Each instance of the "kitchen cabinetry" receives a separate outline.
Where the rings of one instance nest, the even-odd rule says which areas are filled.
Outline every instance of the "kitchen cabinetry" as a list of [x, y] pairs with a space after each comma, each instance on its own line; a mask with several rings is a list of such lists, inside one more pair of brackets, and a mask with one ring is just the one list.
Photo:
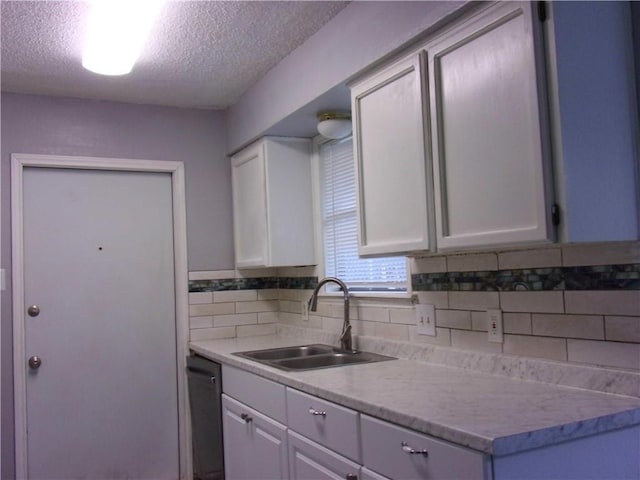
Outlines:
[[327, 448], [325, 448], [294, 432], [289, 429], [289, 455], [290, 475], [292, 479], [309, 480], [328, 480], [337, 478], [351, 480], [358, 480], [361, 466]]
[[476, 479], [490, 478], [490, 474], [484, 472], [490, 464], [487, 456], [475, 451], [431, 438], [427, 436], [365, 415], [361, 415], [363, 463], [372, 471], [394, 478], [414, 478], [437, 479], [445, 478]]
[[550, 174], [549, 157], [541, 125], [543, 96], [539, 96], [540, 75], [536, 45], [537, 26], [530, 3], [497, 3], [452, 26], [442, 34], [408, 51], [404, 58], [351, 85], [360, 219], [360, 254], [379, 255], [424, 250], [445, 250], [543, 242], [552, 240]]
[[[223, 419], [226, 479], [286, 478], [307, 480], [335, 478], [381, 480], [408, 478], [467, 478], [490, 480], [490, 456], [432, 438], [362, 414], [353, 410], [232, 367], [223, 366]], [[246, 452], [252, 452], [248, 462]], [[420, 453], [412, 453], [413, 448]]]
[[289, 432], [289, 461], [291, 478], [300, 479], [327, 479], [336, 478], [357, 479], [361, 469], [359, 413], [355, 411], [287, 387], [287, 413]]
[[268, 479], [279, 480], [288, 478], [287, 430], [285, 426], [249, 407], [223, 394], [222, 404], [223, 415], [225, 478], [229, 480], [264, 480]]
[[330, 448], [355, 461], [360, 463], [360, 439], [359, 416], [358, 412], [332, 403], [293, 389], [287, 388], [287, 415], [289, 428], [320, 444]]
[[384, 477], [364, 467], [361, 470], [360, 480], [391, 480], [387, 477]]
[[[443, 432], [456, 432], [462, 442], [473, 441], [472, 438], [492, 438], [492, 455], [489, 450], [481, 451], [412, 430], [407, 425], [413, 424], [412, 415], [380, 401], [380, 389], [375, 387], [370, 394], [360, 378], [357, 389], [370, 413], [386, 412], [404, 419], [404, 427], [222, 363], [223, 393], [225, 398], [225, 468], [230, 480], [241, 475], [250, 479], [257, 469], [264, 475], [279, 475], [282, 479], [346, 478], [349, 474], [365, 480], [394, 480], [420, 478], [425, 480], [442, 480], [443, 479], [518, 480], [542, 478], [585, 479], [585, 478], [638, 478], [639, 466], [637, 452], [640, 450], [640, 425], [632, 421], [625, 427], [599, 433], [594, 429], [581, 438], [574, 430], [584, 428], [581, 422], [557, 423], [563, 421], [561, 416], [548, 413], [559, 408], [561, 413], [562, 391], [552, 387], [544, 396], [550, 400], [544, 407], [535, 408], [533, 425], [527, 416], [520, 428], [506, 426], [512, 432], [500, 436], [468, 417], [453, 425], [441, 424], [436, 410], [432, 419], [428, 407], [418, 423]], [[320, 375], [320, 372], [312, 372], [309, 378], [297, 374], [284, 376], [282, 382], [322, 389], [339, 399], [345, 382], [351, 382], [359, 367], [344, 367], [343, 373], [335, 377], [336, 392], [326, 385], [331, 375]], [[461, 392], [470, 392], [471, 397], [465, 399], [462, 393], [459, 406], [447, 406], [447, 412], [474, 411], [473, 405], [484, 401], [459, 384]], [[580, 394], [580, 408], [597, 408], [592, 394]], [[525, 418], [531, 403], [527, 401], [519, 405]], [[250, 449], [253, 465], [242, 465], [247, 462], [246, 448]], [[401, 392], [399, 398], [413, 398], [415, 392]], [[514, 394], [525, 382], [513, 380]], [[517, 394], [496, 407], [503, 408]], [[264, 455], [271, 457], [260, 467]], [[633, 416], [635, 407], [624, 414]], [[318, 373], [318, 386], [312, 376]], [[432, 388], [439, 388], [437, 378]], [[263, 436], [257, 441], [251, 435]], [[389, 376], [384, 381], [394, 383]], [[517, 411], [507, 411], [512, 417]], [[456, 389], [455, 383], [446, 387]], [[465, 432], [473, 432], [471, 438]], [[505, 423], [497, 428], [504, 429]]]
[[399, 254], [419, 250], [432, 250], [432, 214], [428, 207], [432, 201], [432, 189], [431, 168], [425, 145], [426, 126], [425, 111], [425, 58], [423, 53], [416, 53], [351, 86], [352, 110], [354, 121], [354, 155], [356, 163], [357, 194], [359, 222], [359, 255]]
[[534, 23], [531, 4], [505, 3], [486, 11], [425, 45], [429, 58], [430, 111], [432, 131], [431, 140], [434, 162], [436, 231], [438, 248], [445, 249], [541, 242], [551, 239], [549, 192], [549, 166], [541, 129], [541, 114]]
[[223, 394], [223, 427], [225, 474], [226, 480], [273, 479], [288, 479], [288, 455], [285, 398], [285, 387], [247, 372], [223, 365], [222, 370]]
[[235, 255], [237, 268], [311, 265], [316, 263], [314, 249], [310, 143], [309, 139], [281, 137], [265, 137], [231, 157], [233, 198], [234, 238]]

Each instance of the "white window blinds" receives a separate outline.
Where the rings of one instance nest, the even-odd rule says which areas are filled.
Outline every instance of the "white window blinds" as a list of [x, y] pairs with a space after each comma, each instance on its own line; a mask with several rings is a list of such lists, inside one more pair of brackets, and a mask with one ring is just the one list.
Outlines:
[[342, 139], [320, 145], [320, 179], [325, 272], [326, 276], [335, 276], [346, 282], [352, 291], [365, 291], [369, 290], [382, 291], [406, 290], [406, 261], [404, 257], [358, 258], [356, 194], [355, 170], [353, 154], [352, 138]]

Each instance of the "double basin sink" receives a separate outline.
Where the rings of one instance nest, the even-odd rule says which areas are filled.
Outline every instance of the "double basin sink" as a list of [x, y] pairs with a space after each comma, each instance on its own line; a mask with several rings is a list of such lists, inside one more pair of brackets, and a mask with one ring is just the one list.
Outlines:
[[305, 345], [233, 353], [236, 355], [283, 370], [292, 371], [310, 370], [365, 363], [393, 360], [395, 358], [370, 352], [354, 351], [346, 351], [329, 345], [319, 344]]

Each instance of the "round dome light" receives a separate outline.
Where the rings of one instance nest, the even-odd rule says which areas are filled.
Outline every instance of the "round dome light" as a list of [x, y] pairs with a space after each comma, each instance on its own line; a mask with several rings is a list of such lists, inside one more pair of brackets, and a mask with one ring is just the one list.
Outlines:
[[323, 136], [329, 139], [341, 139], [351, 134], [352, 130], [351, 115], [348, 113], [323, 113], [318, 115], [318, 121], [317, 128], [319, 133]]

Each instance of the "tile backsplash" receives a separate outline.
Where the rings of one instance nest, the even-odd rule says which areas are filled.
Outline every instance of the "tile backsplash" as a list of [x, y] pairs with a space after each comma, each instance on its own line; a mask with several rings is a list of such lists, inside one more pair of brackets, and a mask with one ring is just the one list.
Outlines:
[[[518, 355], [574, 363], [640, 370], [640, 242], [556, 245], [516, 250], [512, 249], [478, 253], [417, 257], [409, 259], [414, 298], [386, 298], [352, 297], [350, 314], [354, 334], [451, 347], [459, 349]], [[275, 333], [277, 322], [336, 332], [341, 329], [343, 309], [340, 297], [324, 297], [306, 321], [302, 315], [302, 303], [306, 301], [317, 281], [314, 267], [190, 273], [190, 324], [192, 340]], [[416, 302], [434, 305], [436, 310], [436, 337], [417, 335], [412, 306]], [[504, 344], [488, 342], [486, 311], [489, 307], [503, 310]]]

